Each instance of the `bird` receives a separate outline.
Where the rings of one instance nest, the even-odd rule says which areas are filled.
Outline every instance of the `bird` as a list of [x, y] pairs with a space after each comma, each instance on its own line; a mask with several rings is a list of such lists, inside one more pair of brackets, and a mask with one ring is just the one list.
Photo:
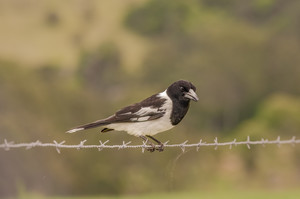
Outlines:
[[[169, 130], [179, 124], [186, 114], [190, 106], [190, 100], [197, 102], [199, 99], [196, 93], [196, 87], [191, 82], [184, 80], [178, 80], [170, 85], [167, 89], [162, 92], [153, 95], [137, 103], [125, 107], [121, 109], [114, 114], [104, 119], [98, 120], [97, 121], [79, 126], [67, 131], [67, 133], [72, 133], [83, 130], [99, 127], [104, 127], [101, 131], [103, 133], [115, 130], [118, 131], [125, 131], [129, 134], [143, 139], [145, 143], [149, 143], [150, 147], [146, 147], [148, 151], [153, 152], [156, 150], [160, 152], [164, 150], [164, 144], [152, 136], [162, 132]], [[152, 144], [148, 138], [151, 139], [159, 145]]]

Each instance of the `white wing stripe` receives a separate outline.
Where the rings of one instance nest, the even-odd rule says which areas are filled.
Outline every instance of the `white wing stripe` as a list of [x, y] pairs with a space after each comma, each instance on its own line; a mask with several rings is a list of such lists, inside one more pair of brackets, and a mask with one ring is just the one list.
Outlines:
[[157, 112], [157, 108], [146, 107], [142, 107], [140, 110], [133, 114], [142, 116], [144, 115], [147, 115], [149, 113]]
[[146, 121], [151, 117], [149, 116], [143, 116], [145, 117], [136, 118], [132, 118], [129, 120], [133, 121], [136, 121], [141, 122]]

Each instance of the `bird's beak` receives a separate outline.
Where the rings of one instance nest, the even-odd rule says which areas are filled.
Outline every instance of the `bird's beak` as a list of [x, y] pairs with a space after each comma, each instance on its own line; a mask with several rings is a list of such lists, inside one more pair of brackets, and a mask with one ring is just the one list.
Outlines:
[[186, 93], [185, 93], [184, 97], [192, 100], [196, 102], [199, 100], [198, 96], [197, 95], [193, 89], [191, 89]]

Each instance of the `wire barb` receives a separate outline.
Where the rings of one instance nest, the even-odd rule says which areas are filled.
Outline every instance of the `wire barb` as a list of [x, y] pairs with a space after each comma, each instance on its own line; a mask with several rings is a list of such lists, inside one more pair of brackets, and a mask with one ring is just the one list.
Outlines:
[[183, 153], [184, 152], [185, 152], [186, 143], [189, 141], [187, 140], [181, 144], [180, 147]]
[[9, 151], [10, 149], [10, 145], [14, 144], [12, 143], [14, 142], [8, 142], [5, 138], [4, 140], [4, 150]]
[[84, 148], [84, 143], [88, 140], [84, 140], [82, 141], [81, 141], [77, 148], [77, 150], [81, 150], [79, 149]]
[[122, 149], [129, 148], [128, 145], [132, 142], [130, 141], [126, 143], [124, 140], [123, 143], [123, 144], [119, 146], [118, 150]]
[[236, 147], [237, 146], [236, 141], [236, 139], [235, 139], [230, 143], [229, 148], [229, 149], [233, 149], [232, 148], [233, 143]]
[[59, 154], [61, 153], [60, 150], [61, 147], [59, 146], [61, 146], [66, 142], [64, 141], [63, 141], [59, 143], [54, 140], [53, 142], [54, 142], [56, 150]]
[[[247, 143], [246, 144], [248, 149], [251, 149], [250, 145], [251, 141], [250, 140], [250, 136], [247, 136]], [[262, 143], [263, 145], [263, 142]]]
[[98, 147], [98, 151], [104, 150], [102, 149], [105, 148], [105, 144], [109, 142], [109, 140], [106, 140], [103, 144], [101, 140], [99, 140], [100, 146]]
[[278, 136], [276, 141], [277, 143], [278, 148], [280, 148], [280, 144], [281, 140], [280, 141], [280, 136]]
[[296, 142], [296, 137], [294, 135], [291, 140], [293, 148], [295, 146]]
[[202, 139], [200, 139], [199, 143], [197, 145], [196, 151], [198, 152], [202, 143]]
[[214, 140], [215, 146], [215, 148], [213, 149], [217, 150], [218, 148], [218, 143], [219, 145], [218, 140], [218, 138], [216, 136]]

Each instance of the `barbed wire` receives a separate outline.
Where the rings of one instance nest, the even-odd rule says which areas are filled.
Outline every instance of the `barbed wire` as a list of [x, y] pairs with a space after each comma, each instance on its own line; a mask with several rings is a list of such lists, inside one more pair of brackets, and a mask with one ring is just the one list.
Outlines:
[[[130, 145], [131, 141], [127, 142], [123, 141], [123, 144], [112, 145], [108, 145], [109, 139], [104, 142], [100, 140], [98, 145], [85, 145], [86, 140], [82, 141], [78, 144], [73, 145], [65, 144], [65, 141], [59, 142], [55, 141], [55, 140], [51, 143], [43, 143], [37, 140], [37, 141], [29, 143], [18, 143], [10, 142], [4, 139], [4, 143], [0, 144], [0, 148], [2, 148], [7, 151], [11, 149], [18, 148], [22, 148], [29, 149], [39, 147], [51, 147], [55, 148], [58, 153], [60, 153], [60, 149], [67, 148], [74, 148], [79, 150], [82, 149], [90, 149], [95, 148], [100, 151], [104, 149], [119, 149], [117, 150], [126, 149], [136, 149], [141, 148], [143, 153], [147, 149], [154, 147], [146, 143], [148, 142], [143, 140], [143, 144], [139, 145]], [[279, 147], [284, 144], [290, 144], [293, 146], [300, 143], [300, 139], [296, 139], [295, 135], [291, 139], [285, 140], [281, 140], [280, 136], [276, 137], [278, 138], [274, 140], [263, 139], [254, 141], [250, 140], [250, 136], [249, 135], [245, 141], [237, 141], [235, 138], [233, 141], [225, 142], [219, 142], [217, 136], [213, 142], [209, 143], [205, 142], [201, 139], [198, 143], [188, 144], [188, 139], [182, 143], [176, 144], [168, 144], [169, 141], [163, 143], [163, 148], [172, 148], [179, 147], [184, 152], [186, 148], [196, 148], [197, 151], [199, 151], [200, 147], [209, 146], [213, 146], [215, 150], [220, 146], [229, 146], [230, 150], [234, 146], [242, 145], [246, 145], [249, 150], [251, 145], [261, 145], [263, 146], [268, 145], [272, 145], [276, 144]], [[160, 147], [160, 145], [155, 145], [156, 149]]]

